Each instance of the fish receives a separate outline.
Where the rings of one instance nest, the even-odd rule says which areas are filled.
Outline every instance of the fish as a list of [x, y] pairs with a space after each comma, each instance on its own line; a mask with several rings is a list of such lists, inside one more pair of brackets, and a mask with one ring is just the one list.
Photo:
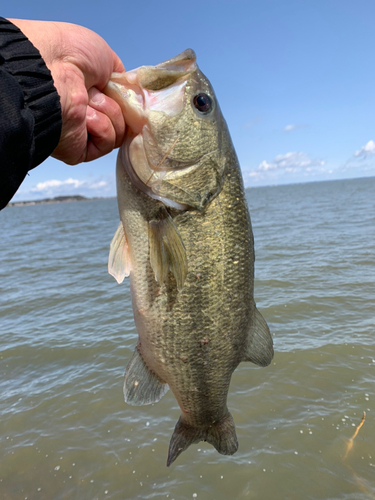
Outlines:
[[260, 366], [269, 366], [274, 355], [272, 335], [254, 300], [254, 240], [240, 167], [228, 129], [211, 84], [197, 66], [195, 51], [188, 49], [175, 57], [154, 66], [143, 66], [125, 73], [113, 73], [104, 91], [120, 105], [127, 125], [126, 138], [119, 150], [116, 167], [117, 196], [120, 222], [110, 245], [108, 271], [120, 283], [129, 275], [134, 318], [139, 338], [132, 357], [127, 365], [123, 386], [125, 402], [134, 406], [155, 403], [171, 388], [182, 412], [170, 440], [167, 462], [168, 467], [193, 443], [207, 441], [222, 455], [233, 455], [238, 448], [235, 424], [227, 406], [227, 397], [232, 373], [242, 361], [248, 361]]

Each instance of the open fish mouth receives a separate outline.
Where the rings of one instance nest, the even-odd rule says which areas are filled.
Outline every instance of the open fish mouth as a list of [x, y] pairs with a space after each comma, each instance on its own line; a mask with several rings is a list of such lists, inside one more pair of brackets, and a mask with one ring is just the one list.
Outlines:
[[185, 90], [189, 78], [197, 69], [195, 51], [188, 49], [177, 56], [155, 66], [143, 66], [125, 73], [113, 73], [104, 92], [114, 99], [121, 106], [128, 128], [127, 137], [121, 149], [122, 164], [131, 179], [134, 186], [152, 198], [160, 200], [166, 205], [181, 210], [186, 210], [188, 206], [160, 195], [163, 182], [174, 179], [199, 167], [200, 155], [185, 161], [173, 157], [173, 151], [179, 140], [178, 131], [170, 143], [161, 148], [153, 135], [149, 122], [150, 113], [158, 112], [169, 117], [177, 116], [184, 108], [186, 104]]
[[127, 124], [134, 133], [140, 133], [146, 123], [150, 111], [161, 111], [170, 116], [178, 114], [183, 108], [185, 104], [184, 94], [187, 81], [190, 74], [197, 70], [196, 56], [193, 50], [189, 49], [175, 57], [155, 66], [145, 66], [123, 73], [113, 73], [104, 91], [108, 95], [118, 102], [124, 114]]

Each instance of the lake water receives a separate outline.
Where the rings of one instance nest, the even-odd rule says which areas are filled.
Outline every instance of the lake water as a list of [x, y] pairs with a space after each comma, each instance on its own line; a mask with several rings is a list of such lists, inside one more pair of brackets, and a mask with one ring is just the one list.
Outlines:
[[[221, 456], [207, 442], [190, 446], [169, 469], [165, 466], [170, 437], [180, 412], [171, 390], [155, 406], [131, 407], [123, 402], [122, 385], [124, 370], [136, 342], [128, 282], [120, 286], [106, 273], [109, 244], [119, 222], [115, 199], [49, 205], [5, 208], [0, 214], [0, 500], [61, 500], [190, 499], [219, 500], [240, 499], [274, 500], [325, 499], [365, 500], [375, 498], [375, 178], [250, 189], [247, 193], [255, 237], [256, 259], [255, 299], [274, 336], [275, 356], [271, 366], [262, 369], [243, 362], [232, 377], [228, 405], [236, 424], [240, 450], [233, 456]], [[350, 441], [365, 411], [367, 419], [354, 440]]]

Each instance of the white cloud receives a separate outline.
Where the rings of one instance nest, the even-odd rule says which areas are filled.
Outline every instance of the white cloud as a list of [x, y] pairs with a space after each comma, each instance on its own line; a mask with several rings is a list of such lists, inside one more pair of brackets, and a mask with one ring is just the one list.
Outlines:
[[86, 183], [86, 181], [81, 181], [69, 178], [64, 181], [58, 180], [54, 180], [54, 179], [43, 182], [38, 183], [35, 187], [30, 189], [30, 191], [35, 192], [42, 192], [56, 189], [57, 188], [62, 188], [66, 187], [73, 188], [78, 188]]
[[375, 154], [375, 143], [373, 140], [369, 140], [360, 150], [357, 150], [354, 154], [355, 157], [366, 158], [371, 155]]
[[325, 161], [319, 160], [313, 160], [308, 157], [306, 153], [300, 152], [287, 152], [289, 153], [277, 155], [270, 163], [265, 160], [261, 162], [255, 172], [279, 171], [294, 172], [300, 171], [302, 170], [309, 171], [314, 168], [323, 166]]
[[303, 124], [289, 124], [284, 127], [283, 131], [288, 133], [295, 130], [302, 129], [307, 127], [307, 125]]
[[89, 187], [91, 189], [96, 189], [107, 186], [107, 182], [103, 181], [100, 181], [96, 183], [92, 183]]
[[116, 191], [114, 174], [104, 178], [102, 177], [90, 178], [81, 180], [72, 178], [68, 178], [64, 180], [53, 179], [42, 181], [30, 186], [24, 186], [15, 194], [15, 201], [40, 199], [66, 195], [80, 195], [88, 197], [106, 197], [115, 196]]
[[289, 132], [295, 129], [296, 127], [296, 125], [293, 124], [285, 126], [284, 130], [285, 132]]
[[305, 152], [287, 152], [289, 153], [277, 155], [272, 161], [263, 160], [257, 168], [248, 174], [253, 180], [257, 182], [272, 181], [270, 182], [278, 181], [281, 175], [284, 179], [296, 179], [297, 176], [302, 179], [308, 176], [315, 175], [320, 172], [325, 172], [325, 161], [318, 159], [311, 159]]

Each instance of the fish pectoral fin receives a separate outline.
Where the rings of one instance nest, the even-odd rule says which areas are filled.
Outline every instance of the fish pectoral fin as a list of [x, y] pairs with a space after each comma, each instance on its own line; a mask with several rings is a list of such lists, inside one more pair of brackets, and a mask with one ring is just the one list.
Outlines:
[[149, 234], [150, 260], [151, 266], [155, 274], [155, 278], [160, 284], [164, 281], [170, 269], [176, 280], [178, 290], [182, 289], [187, 273], [187, 258], [184, 244], [176, 226], [168, 212], [163, 210], [164, 217], [157, 220], [151, 220], [149, 223]]
[[249, 361], [260, 366], [267, 366], [271, 363], [274, 354], [272, 337], [267, 324], [260, 312], [255, 307], [254, 310], [253, 320], [249, 331], [247, 348], [242, 361]]
[[137, 348], [136, 348], [132, 357], [126, 369], [123, 388], [125, 402], [131, 405], [138, 406], [155, 403], [159, 401], [164, 394], [168, 391], [169, 386], [158, 378], [149, 370]]
[[122, 283], [125, 277], [128, 277], [131, 269], [130, 260], [129, 249], [122, 223], [121, 221], [118, 227], [112, 240], [110, 245], [110, 249], [108, 261], [108, 272], [115, 278], [118, 283]]

